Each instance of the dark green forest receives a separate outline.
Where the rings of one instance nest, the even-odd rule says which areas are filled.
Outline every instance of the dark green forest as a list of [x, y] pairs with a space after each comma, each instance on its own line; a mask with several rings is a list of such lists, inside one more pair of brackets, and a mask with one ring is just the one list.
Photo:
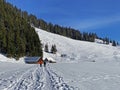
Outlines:
[[43, 56], [42, 47], [42, 45], [37, 34], [36, 33], [34, 28], [32, 27], [37, 27], [49, 32], [57, 34], [68, 37], [73, 39], [85, 41], [94, 42], [96, 38], [97, 39], [100, 39], [104, 41], [104, 44], [107, 44], [112, 43], [113, 46], [115, 46], [119, 44], [117, 42], [106, 37], [104, 38], [98, 37], [97, 34], [93, 33], [84, 32], [80, 32], [80, 30], [77, 30], [70, 27], [65, 27], [55, 24], [55, 25], [51, 23], [47, 23], [47, 22], [41, 19], [38, 19], [35, 15], [29, 14], [25, 11], [22, 11], [15, 6], [12, 5], [4, 0], [0, 0], [0, 53], [1, 53], [9, 57], [16, 57], [18, 58], [24, 56]]
[[9, 57], [20, 58], [18, 57], [27, 56], [42, 56], [42, 52], [41, 43], [38, 36], [35, 31], [34, 28], [31, 27], [30, 22], [29, 24], [23, 12], [15, 7], [14, 7], [10, 4], [4, 1], [5, 0], [0, 0], [0, 53], [1, 53]]

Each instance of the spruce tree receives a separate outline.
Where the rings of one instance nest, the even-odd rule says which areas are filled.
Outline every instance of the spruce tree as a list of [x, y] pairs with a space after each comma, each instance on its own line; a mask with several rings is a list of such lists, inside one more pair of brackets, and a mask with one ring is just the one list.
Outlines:
[[51, 53], [56, 54], [57, 51], [56, 46], [57, 45], [52, 45], [51, 49]]
[[112, 46], [117, 46], [115, 41], [113, 39]]
[[47, 52], [49, 52], [48, 48], [48, 44], [46, 44], [45, 47], [44, 51]]
[[23, 12], [19, 9], [16, 8], [18, 7], [13, 7], [12, 5], [8, 3], [4, 0], [0, 0], [0, 53], [1, 53], [7, 56], [16, 58], [16, 57], [18, 58], [24, 56], [41, 56], [43, 55], [42, 50], [41, 43], [37, 34], [35, 31], [35, 29], [31, 27], [31, 21], [30, 23], [29, 21], [32, 20], [34, 21], [34, 23], [32, 22], [34, 24], [38, 25], [37, 24], [37, 20], [36, 17], [31, 17], [31, 19], [29, 20], [29, 14], [28, 16], [27, 12]]

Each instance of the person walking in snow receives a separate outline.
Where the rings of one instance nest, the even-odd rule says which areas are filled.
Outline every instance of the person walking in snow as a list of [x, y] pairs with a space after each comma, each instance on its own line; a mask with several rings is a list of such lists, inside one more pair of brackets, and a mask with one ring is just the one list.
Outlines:
[[49, 61], [47, 60], [49, 59], [45, 58], [44, 63], [44, 67], [46, 67], [46, 63]]
[[44, 67], [46, 67], [46, 61], [44, 61]]
[[44, 62], [42, 58], [41, 57], [38, 61], [38, 65], [39, 63], [41, 68], [42, 66], [42, 65]]
[[40, 64], [40, 67], [42, 67], [42, 64]]

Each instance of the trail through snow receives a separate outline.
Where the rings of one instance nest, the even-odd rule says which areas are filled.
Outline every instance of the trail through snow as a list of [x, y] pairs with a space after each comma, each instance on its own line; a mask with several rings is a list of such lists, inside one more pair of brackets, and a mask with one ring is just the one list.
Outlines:
[[[71, 87], [64, 82], [63, 78], [58, 75], [49, 68], [51, 67], [41, 67], [38, 65], [33, 65], [33, 66], [28, 69], [28, 68], [23, 70], [19, 70], [16, 72], [17, 71], [13, 72], [15, 71], [12, 72], [11, 70], [11, 75], [10, 77], [6, 77], [6, 74], [8, 73], [3, 72], [5, 73], [1, 73], [0, 78], [0, 90], [75, 90], [73, 89], [75, 88]], [[5, 76], [5, 78], [1, 77], [4, 76]]]

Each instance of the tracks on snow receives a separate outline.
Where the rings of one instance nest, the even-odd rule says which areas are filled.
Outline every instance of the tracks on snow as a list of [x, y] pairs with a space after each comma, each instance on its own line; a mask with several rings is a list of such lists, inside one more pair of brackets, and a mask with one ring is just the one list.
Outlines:
[[24, 73], [18, 78], [16, 78], [18, 79], [13, 82], [15, 83], [13, 83], [8, 87], [4, 90], [42, 90], [42, 88], [44, 85], [44, 80], [42, 80], [46, 77], [43, 76], [44, 72], [42, 68], [37, 67], [33, 68], [35, 67], [32, 68]]
[[59, 76], [54, 72], [50, 69], [46, 69], [47, 75], [48, 73], [50, 84], [51, 82], [52, 90], [74, 90], [74, 88], [73, 87], [68, 85], [64, 82], [62, 77]]
[[[17, 72], [13, 75], [7, 79], [0, 79], [0, 85], [4, 84], [3, 86], [3, 90], [75, 90], [74, 88], [68, 85], [64, 82], [62, 77], [60, 77], [48, 67], [39, 67], [38, 65], [34, 65], [33, 67], [28, 70], [24, 72], [22, 72], [22, 74], [19, 72]], [[22, 75], [19, 75], [20, 74]]]

